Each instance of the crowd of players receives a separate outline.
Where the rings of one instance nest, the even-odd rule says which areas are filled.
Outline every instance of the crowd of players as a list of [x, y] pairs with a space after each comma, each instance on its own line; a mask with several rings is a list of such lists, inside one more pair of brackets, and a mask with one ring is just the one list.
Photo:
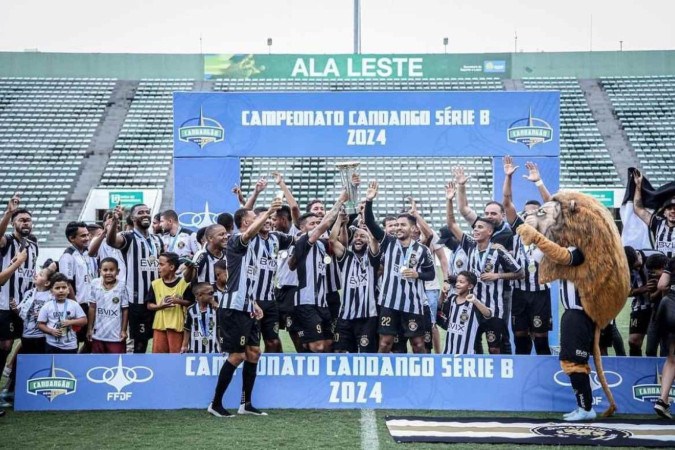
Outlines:
[[[323, 200], [311, 200], [303, 213], [280, 173], [272, 174], [280, 192], [268, 206], [255, 207], [258, 196], [267, 186], [267, 179], [261, 179], [247, 200], [238, 188], [233, 191], [243, 206], [233, 214], [222, 213], [214, 224], [194, 232], [181, 227], [175, 210], [153, 215], [149, 207], [140, 203], [125, 211], [120, 206], [107, 214], [102, 224], [68, 223], [65, 233], [70, 245], [59, 259], [37, 267], [38, 246], [32, 234], [32, 216], [15, 195], [10, 201], [0, 223], [2, 265], [0, 295], [0, 368], [5, 366], [16, 338], [18, 353], [146, 353], [151, 339], [153, 353], [227, 353], [209, 412], [219, 417], [230, 416], [220, 403], [237, 366], [243, 363], [242, 414], [263, 414], [250, 403], [263, 339], [265, 352], [283, 352], [279, 330], [288, 332], [297, 352], [444, 352], [450, 354], [482, 353], [483, 334], [490, 353], [551, 354], [548, 337], [552, 325], [550, 285], [539, 283], [537, 248], [524, 245], [513, 230], [539, 213], [542, 202], [530, 199], [520, 214], [513, 203], [511, 180], [517, 169], [509, 157], [504, 158], [504, 199], [486, 203], [481, 216], [468, 205], [465, 189], [470, 177], [458, 166], [445, 189], [447, 203], [446, 226], [437, 231], [430, 227], [412, 199], [408, 209], [377, 221], [375, 212], [379, 187], [375, 180], [365, 186], [365, 196], [351, 215], [343, 207], [350, 199], [345, 189], [329, 210]], [[646, 355], [655, 356], [661, 343], [661, 352], [675, 368], [674, 356], [657, 317], [658, 303], [669, 293], [675, 243], [675, 197], [656, 215], [641, 207], [638, 176], [634, 211], [649, 225], [656, 246], [651, 250], [626, 248], [632, 279], [629, 354], [640, 356], [646, 335]], [[584, 310], [573, 284], [561, 281], [560, 298], [565, 310]], [[528, 162], [526, 179], [535, 184], [544, 203], [551, 198], [535, 164]], [[611, 325], [603, 333], [603, 348], [614, 346], [616, 354], [626, 354], [615, 326]], [[454, 216], [454, 200], [462, 217], [472, 226], [471, 235], [463, 232]], [[8, 365], [10, 381], [4, 392], [12, 393], [17, 363]], [[660, 408], [669, 416], [667, 395]], [[446, 330], [444, 346], [441, 342], [439, 327]], [[361, 184], [357, 174], [351, 183]], [[11, 221], [13, 233], [5, 233]], [[510, 331], [516, 348], [511, 349]]]

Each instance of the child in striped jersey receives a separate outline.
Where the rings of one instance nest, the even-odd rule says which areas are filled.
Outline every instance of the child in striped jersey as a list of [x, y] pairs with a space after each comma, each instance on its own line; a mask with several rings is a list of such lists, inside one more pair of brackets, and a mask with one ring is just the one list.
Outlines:
[[100, 277], [92, 281], [89, 297], [88, 324], [87, 337], [91, 344], [92, 353], [126, 353], [126, 346], [128, 319], [128, 292], [124, 283], [118, 280], [119, 268], [116, 258], [108, 257], [101, 260]]
[[440, 313], [443, 324], [447, 324], [447, 328], [445, 354], [475, 354], [475, 341], [478, 331], [479, 325], [483, 318], [488, 319], [492, 316], [492, 311], [488, 308], [471, 293], [477, 282], [477, 277], [469, 271], [462, 271], [457, 276], [455, 290], [449, 297]]
[[191, 283], [191, 290], [195, 298], [196, 302], [191, 306], [187, 310], [185, 321], [181, 353], [219, 353], [220, 349], [218, 343], [216, 319], [216, 308], [213, 304], [214, 294], [214, 289], [209, 283], [203, 282]]

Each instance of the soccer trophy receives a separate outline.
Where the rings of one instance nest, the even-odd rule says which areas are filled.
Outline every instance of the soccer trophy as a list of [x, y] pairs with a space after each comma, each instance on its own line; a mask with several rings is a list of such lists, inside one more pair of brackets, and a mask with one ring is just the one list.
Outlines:
[[346, 204], [346, 209], [349, 214], [357, 214], [358, 190], [358, 186], [352, 182], [352, 178], [355, 173], [359, 163], [354, 161], [350, 161], [348, 162], [337, 163], [336, 166], [339, 172], [343, 188], [346, 189], [349, 195], [349, 199]]

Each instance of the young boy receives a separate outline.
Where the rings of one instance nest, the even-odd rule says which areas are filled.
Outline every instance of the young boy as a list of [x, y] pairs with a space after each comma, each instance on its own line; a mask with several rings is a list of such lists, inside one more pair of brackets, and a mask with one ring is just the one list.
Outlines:
[[68, 298], [70, 286], [68, 278], [63, 274], [58, 272], [50, 275], [49, 282], [51, 288], [52, 300], [45, 302], [38, 315], [38, 328], [46, 334], [45, 354], [54, 354], [77, 353], [78, 346], [75, 327], [78, 329], [87, 325], [87, 319], [83, 310], [77, 302]]
[[227, 264], [225, 260], [220, 260], [222, 261], [217, 261], [214, 265], [214, 273], [217, 280], [211, 285], [213, 288], [213, 298], [212, 305], [217, 308], [220, 303], [222, 303], [227, 292], [227, 283], [228, 275]]
[[214, 293], [214, 289], [209, 283], [203, 282], [199, 282], [192, 286], [192, 292], [197, 302], [188, 308], [185, 321], [181, 353], [220, 353], [216, 328], [216, 309], [213, 305]]
[[107, 257], [101, 260], [100, 271], [100, 278], [93, 279], [89, 299], [88, 323], [87, 338], [91, 343], [92, 353], [126, 353], [126, 346], [129, 302], [126, 286], [123, 282], [118, 281], [119, 268], [117, 260], [111, 257]]
[[480, 321], [492, 317], [492, 311], [488, 308], [471, 293], [477, 282], [476, 275], [468, 271], [462, 271], [457, 276], [455, 287], [455, 292], [451, 294], [447, 300], [448, 304], [445, 309], [448, 323], [447, 330], [445, 354], [475, 354], [475, 343]]
[[175, 275], [180, 265], [179, 258], [176, 253], [168, 252], [160, 255], [158, 263], [160, 278], [153, 281], [149, 290], [147, 308], [156, 312], [153, 324], [153, 353], [181, 353], [185, 315], [185, 308], [191, 305], [192, 301], [183, 297], [192, 297], [189, 288], [189, 284], [183, 278]]

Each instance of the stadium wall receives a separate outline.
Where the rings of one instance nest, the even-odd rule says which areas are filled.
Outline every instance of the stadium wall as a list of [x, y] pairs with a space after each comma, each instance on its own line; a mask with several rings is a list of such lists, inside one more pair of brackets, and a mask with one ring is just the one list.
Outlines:
[[[579, 52], [476, 54], [378, 55], [302, 55], [298, 54], [280, 55], [214, 55], [225, 60], [255, 60], [256, 66], [267, 68], [263, 71], [227, 70], [221, 78], [315, 78], [315, 76], [292, 75], [297, 60], [314, 58], [325, 69], [324, 61], [334, 56], [338, 69], [342, 68], [341, 61], [352, 58], [362, 67], [362, 58], [398, 58], [403, 57], [421, 59], [424, 66], [424, 78], [461, 76], [466, 77], [495, 77], [510, 78], [564, 76], [582, 78], [613, 76], [675, 75], [675, 51], [668, 50], [651, 51]], [[183, 78], [202, 79], [213, 70], [213, 55], [189, 54], [98, 54], [19, 52], [0, 52], [0, 77], [97, 77], [127, 79], [160, 78]], [[492, 69], [486, 71], [485, 62], [502, 59], [506, 64], [504, 71]], [[375, 76], [372, 78], [395, 78], [395, 72], [390, 76]], [[485, 66], [479, 71], [480, 62]]]

